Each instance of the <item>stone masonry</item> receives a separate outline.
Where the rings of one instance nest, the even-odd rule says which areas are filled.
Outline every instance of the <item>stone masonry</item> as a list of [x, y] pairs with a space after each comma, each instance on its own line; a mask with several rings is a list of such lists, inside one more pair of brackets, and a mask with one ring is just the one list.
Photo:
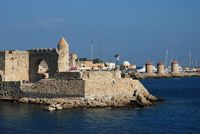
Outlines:
[[45, 61], [47, 63], [49, 76], [51, 79], [55, 74], [56, 73], [63, 72], [67, 72], [69, 67], [69, 60], [68, 62], [69, 54], [69, 46], [67, 42], [66, 42], [64, 38], [62, 38], [58, 43], [57, 48], [39, 49], [33, 49], [25, 51], [9, 50], [11, 51], [0, 51], [0, 81], [37, 81], [41, 79], [41, 78], [38, 73], [38, 68], [41, 61]]
[[[69, 72], [69, 45], [63, 37], [58, 43], [57, 48], [41, 49], [33, 49], [25, 51], [0, 51], [0, 99], [8, 99], [17, 100], [21, 102], [28, 102], [31, 100], [38, 100], [34, 103], [44, 104], [44, 101], [48, 101], [48, 105], [54, 99], [59, 102], [61, 98], [65, 100], [63, 104], [67, 107], [70, 106], [66, 100], [70, 100], [70, 105], [85, 106], [124, 106], [129, 103], [135, 97], [138, 104], [142, 106], [147, 106], [152, 104], [157, 98], [151, 95], [147, 90], [138, 80], [134, 80], [131, 78], [121, 78], [121, 72], [113, 70], [114, 71], [87, 71]], [[44, 62], [48, 68], [42, 73], [38, 71], [40, 66], [41, 62]], [[79, 99], [75, 104], [73, 98], [77, 98]], [[27, 99], [28, 101], [22, 101]], [[123, 99], [124, 101], [120, 100]]]
[[16, 81], [25, 80], [29, 80], [29, 72], [28, 74], [29, 66], [29, 61], [28, 52], [26, 51], [3, 51], [5, 52], [0, 52], [0, 76], [2, 81]]

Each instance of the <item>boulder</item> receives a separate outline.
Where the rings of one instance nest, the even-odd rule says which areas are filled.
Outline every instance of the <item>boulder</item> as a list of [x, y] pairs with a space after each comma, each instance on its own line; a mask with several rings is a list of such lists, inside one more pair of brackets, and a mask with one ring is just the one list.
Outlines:
[[117, 101], [117, 104], [119, 107], [124, 106], [130, 105], [130, 99], [129, 99], [125, 97], [121, 97], [123, 98], [119, 98]]
[[140, 106], [144, 107], [152, 105], [152, 103], [147, 100], [142, 94], [138, 94], [136, 97], [136, 101], [139, 105]]
[[159, 101], [158, 100], [158, 98], [150, 94], [148, 97], [148, 101], [153, 102]]
[[50, 111], [55, 111], [57, 109], [53, 106], [52, 105], [48, 106], [45, 110]]
[[54, 106], [56, 110], [62, 110], [63, 109], [61, 105], [62, 104], [57, 104]]

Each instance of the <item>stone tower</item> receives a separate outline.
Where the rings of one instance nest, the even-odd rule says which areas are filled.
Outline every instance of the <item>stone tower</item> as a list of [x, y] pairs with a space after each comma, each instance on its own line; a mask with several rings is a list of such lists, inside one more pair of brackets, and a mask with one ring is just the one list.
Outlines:
[[73, 67], [77, 66], [76, 65], [77, 54], [73, 53], [72, 52], [71, 59], [71, 63], [72, 61], [71, 66]]
[[61, 39], [58, 43], [58, 47], [57, 45], [58, 49], [58, 72], [65, 72], [69, 70], [69, 45], [65, 39], [66, 38], [61, 38]]
[[179, 72], [179, 66], [177, 61], [173, 61], [171, 64], [171, 73], [176, 74], [180, 73]]
[[160, 62], [157, 63], [157, 73], [160, 74], [164, 74], [165, 73], [164, 64], [164, 63], [160, 61]]
[[153, 64], [149, 61], [148, 61], [145, 66], [146, 66], [146, 71], [147, 75], [149, 75], [153, 74]]

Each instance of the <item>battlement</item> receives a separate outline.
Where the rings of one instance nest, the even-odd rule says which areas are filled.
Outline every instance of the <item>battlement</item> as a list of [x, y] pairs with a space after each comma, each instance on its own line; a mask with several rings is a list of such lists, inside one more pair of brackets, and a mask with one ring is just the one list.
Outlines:
[[0, 54], [16, 54], [27, 53], [27, 51], [15, 50], [8, 50], [2, 51], [1, 49]]
[[5, 51], [0, 51], [0, 54], [5, 54]]
[[57, 52], [57, 49], [55, 48], [38, 48], [34, 49], [26, 50], [29, 51], [31, 53], [52, 53], [53, 51], [53, 53]]
[[15, 50], [8, 50], [4, 52], [6, 53], [4, 54], [27, 54], [29, 52], [25, 51]]

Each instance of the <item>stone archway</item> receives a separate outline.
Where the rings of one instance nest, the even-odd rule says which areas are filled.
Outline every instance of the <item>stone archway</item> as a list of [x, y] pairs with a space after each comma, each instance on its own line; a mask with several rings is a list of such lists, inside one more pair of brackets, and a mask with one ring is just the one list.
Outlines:
[[31, 74], [32, 78], [34, 78], [33, 82], [34, 81], [37, 81], [42, 79], [49, 78], [49, 72], [51, 72], [51, 64], [50, 66], [47, 59], [40, 59], [40, 58], [36, 60], [34, 66], [33, 63], [31, 67], [32, 75]]
[[52, 78], [54, 76], [58, 69], [58, 54], [56, 50], [32, 50], [34, 51], [29, 51], [29, 80], [32, 81], [36, 81], [41, 80], [38, 78], [41, 78], [38, 73], [38, 68], [42, 60], [43, 62], [43, 59], [46, 63], [48, 67], [49, 78]]
[[37, 71], [39, 78], [40, 79], [45, 79], [49, 78], [49, 67], [46, 61], [45, 60], [41, 60], [38, 66], [38, 73]]

